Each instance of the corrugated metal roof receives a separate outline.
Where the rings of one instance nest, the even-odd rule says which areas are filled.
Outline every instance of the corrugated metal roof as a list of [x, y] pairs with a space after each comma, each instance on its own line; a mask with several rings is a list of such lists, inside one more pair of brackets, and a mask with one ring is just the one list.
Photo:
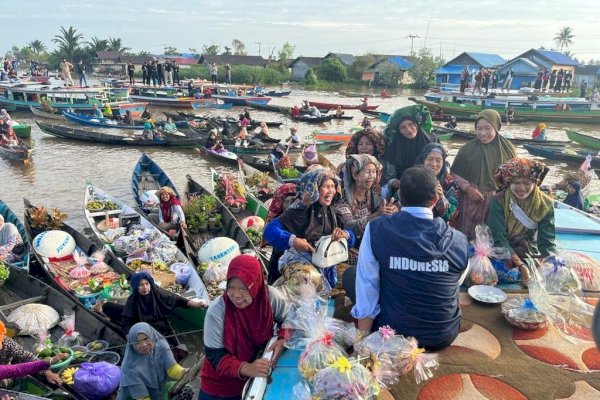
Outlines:
[[390, 62], [397, 65], [402, 69], [406, 70], [412, 68], [414, 64], [404, 58], [400, 56], [395, 56], [387, 59]]
[[500, 56], [496, 54], [483, 53], [469, 52], [464, 53], [472, 58], [482, 66], [487, 68], [497, 66], [504, 64], [506, 60]]
[[294, 64], [300, 61], [302, 61], [310, 68], [318, 66], [322, 61], [323, 59], [320, 57], [304, 57], [300, 56], [293, 60], [288, 66], [289, 68], [293, 68]]
[[565, 65], [571, 65], [575, 66], [579, 63], [568, 56], [562, 53], [554, 51], [537, 49], [533, 49], [540, 54], [550, 60], [556, 64]]
[[460, 74], [464, 68], [464, 66], [462, 65], [446, 65], [439, 68], [434, 72], [437, 74]]
[[575, 69], [575, 73], [581, 75], [599, 75], [600, 73], [600, 67], [597, 65], [585, 65], [583, 66], [579, 66]]

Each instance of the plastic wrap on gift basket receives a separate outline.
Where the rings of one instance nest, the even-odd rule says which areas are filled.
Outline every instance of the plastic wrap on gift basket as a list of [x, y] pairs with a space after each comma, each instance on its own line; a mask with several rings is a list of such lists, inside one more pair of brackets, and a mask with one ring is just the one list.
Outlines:
[[510, 258], [510, 252], [503, 248], [493, 247], [493, 239], [490, 228], [484, 224], [476, 225], [475, 233], [474, 248], [474, 255], [469, 258], [469, 272], [465, 281], [466, 286], [477, 285], [486, 285], [493, 286], [497, 284], [498, 280], [497, 274], [489, 258], [504, 259]]
[[313, 400], [313, 398], [311, 394], [311, 390], [306, 381], [302, 380], [301, 380], [292, 387], [292, 400]]
[[572, 293], [580, 293], [582, 289], [579, 279], [574, 271], [567, 263], [565, 259], [557, 255], [551, 255], [545, 258], [544, 258], [539, 268], [539, 272], [541, 279], [541, 283], [546, 291], [551, 294]]
[[578, 342], [581, 338], [581, 332], [592, 326], [592, 322], [594, 311], [594, 307], [585, 301], [582, 292], [562, 290], [564, 291], [555, 291], [562, 286], [557, 284], [557, 280], [553, 279], [549, 281], [546, 277], [542, 276], [542, 272], [534, 268], [529, 286], [529, 294], [532, 301], [539, 310], [546, 315], [550, 323], [571, 342]]
[[75, 313], [72, 311], [63, 315], [60, 325], [65, 331], [65, 333], [58, 340], [57, 344], [62, 347], [71, 347], [81, 345], [79, 332], [75, 331]]
[[548, 322], [547, 316], [537, 308], [531, 299], [518, 297], [507, 300], [503, 303], [501, 309], [502, 314], [507, 321], [512, 325], [521, 329], [530, 330], [540, 329], [546, 326]]
[[152, 242], [152, 255], [162, 261], [168, 264], [174, 261], [178, 251], [177, 245], [165, 238], [161, 238]]
[[227, 279], [227, 275], [228, 267], [220, 263], [209, 262], [207, 267], [202, 277], [204, 282], [208, 284], [214, 283], [217, 284]]
[[578, 277], [584, 291], [591, 291], [596, 292], [600, 291], [600, 263], [586, 254], [563, 250], [558, 253], [558, 257], [563, 259], [566, 263], [575, 273]]
[[379, 386], [369, 371], [355, 359], [349, 359], [344, 356], [338, 358], [329, 366], [317, 372], [314, 381], [314, 393], [317, 399], [369, 400], [377, 398], [380, 390]]

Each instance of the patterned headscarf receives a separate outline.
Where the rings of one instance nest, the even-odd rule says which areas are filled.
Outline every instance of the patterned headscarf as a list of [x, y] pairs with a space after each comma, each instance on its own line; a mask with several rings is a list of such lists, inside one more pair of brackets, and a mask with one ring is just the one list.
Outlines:
[[501, 166], [495, 171], [494, 176], [499, 183], [503, 188], [507, 188], [514, 179], [523, 177], [529, 179], [539, 186], [543, 180], [548, 171], [548, 167], [540, 161], [523, 158], [517, 158], [517, 157], [509, 160]]
[[334, 199], [334, 203], [340, 198], [341, 192], [339, 179], [333, 172], [320, 166], [311, 171], [304, 173], [297, 184], [295, 201], [290, 205], [289, 209], [303, 209], [307, 208], [319, 200], [319, 188], [326, 179], [331, 179], [334, 181], [336, 188], [336, 195]]
[[353, 203], [354, 192], [356, 180], [353, 177], [352, 172], [361, 171], [366, 166], [370, 164], [374, 165], [378, 173], [375, 181], [375, 185], [378, 185], [382, 168], [382, 166], [376, 158], [370, 155], [364, 154], [356, 154], [348, 157], [345, 165], [344, 178], [344, 193], [347, 200], [351, 206]]
[[296, 183], [285, 183], [278, 187], [274, 194], [268, 211], [267, 222], [269, 222], [277, 217], [284, 212], [283, 205], [285, 198], [291, 195], [295, 194], [296, 188]]
[[364, 136], [371, 140], [374, 146], [374, 153], [371, 155], [379, 160], [383, 157], [385, 150], [385, 141], [383, 135], [377, 130], [373, 128], [358, 131], [353, 134], [347, 146], [345, 154], [347, 158], [348, 157], [354, 154], [358, 154], [358, 143], [363, 136]]

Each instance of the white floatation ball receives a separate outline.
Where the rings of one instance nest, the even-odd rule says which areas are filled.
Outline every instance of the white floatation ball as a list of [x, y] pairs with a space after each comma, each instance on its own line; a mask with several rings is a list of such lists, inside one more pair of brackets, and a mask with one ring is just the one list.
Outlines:
[[145, 192], [140, 196], [140, 200], [144, 206], [154, 206], [159, 205], [160, 201], [156, 194], [157, 190], [150, 190]]
[[37, 253], [44, 257], [50, 257], [61, 258], [72, 254], [75, 249], [76, 245], [74, 238], [69, 234], [67, 232], [55, 230], [47, 231], [38, 234], [33, 241], [33, 247]]
[[218, 237], [210, 240], [203, 245], [198, 252], [198, 259], [202, 262], [212, 262], [219, 263], [223, 265], [229, 265], [229, 262], [235, 257], [242, 254], [241, 253], [239, 246], [233, 239], [226, 237]]
[[248, 228], [252, 228], [258, 231], [260, 231], [264, 228], [265, 224], [264, 220], [260, 217], [256, 216], [251, 216], [244, 218], [240, 223], [240, 225], [245, 232]]

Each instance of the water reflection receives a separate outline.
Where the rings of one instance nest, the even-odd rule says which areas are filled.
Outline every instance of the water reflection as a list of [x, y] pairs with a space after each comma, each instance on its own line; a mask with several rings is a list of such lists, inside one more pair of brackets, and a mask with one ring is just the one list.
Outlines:
[[[0, 190], [0, 197], [21, 217], [23, 209], [22, 198], [26, 197], [35, 204], [60, 208], [69, 215], [69, 223], [80, 230], [86, 226], [83, 216], [83, 199], [86, 180], [90, 180], [97, 186], [132, 205], [131, 177], [132, 169], [144, 150], [166, 171], [180, 192], [184, 190], [187, 173], [202, 183], [207, 185], [210, 180], [209, 167], [219, 167], [218, 163], [201, 158], [194, 149], [148, 149], [102, 145], [55, 138], [40, 131], [32, 114], [24, 113], [14, 113], [13, 118], [32, 125], [32, 137], [28, 141], [33, 150], [31, 166], [16, 163], [0, 158], [3, 180]], [[347, 130], [359, 124], [364, 115], [356, 110], [347, 110], [345, 114], [354, 116], [354, 120], [335, 120], [329, 123], [314, 125], [294, 122], [279, 114], [254, 110], [249, 110], [255, 120], [280, 121], [284, 122], [280, 128], [270, 128], [271, 136], [285, 139], [291, 126], [296, 126], [302, 138], [307, 138], [316, 130]], [[359, 104], [360, 98], [341, 98], [334, 93], [324, 92], [307, 92], [299, 90], [293, 92], [293, 96], [286, 98], [274, 98], [271, 102], [277, 105], [293, 106], [306, 99], [324, 102], [338, 102], [348, 104]], [[593, 125], [547, 124], [547, 138], [554, 140], [566, 140], [565, 127], [595, 135]], [[369, 104], [378, 104], [381, 111], [392, 112], [398, 108], [413, 104], [407, 97], [416, 94], [405, 91], [402, 96], [384, 99], [374, 98], [369, 100]], [[547, 164], [552, 167], [545, 183], [553, 183], [559, 180], [563, 173], [577, 167], [546, 160]], [[537, 123], [503, 126], [502, 130], [518, 137], [529, 137]], [[444, 143], [452, 159], [464, 141], [453, 140]], [[244, 111], [239, 106], [231, 110], [214, 110], [206, 114], [235, 116]], [[325, 154], [336, 165], [344, 161], [344, 147], [336, 152]], [[468, 130], [473, 129], [472, 123], [461, 123], [458, 128]], [[598, 192], [600, 186], [597, 179], [591, 183], [592, 190]], [[525, 156], [529, 154], [521, 147], [517, 147], [518, 154]], [[153, 112], [158, 116], [165, 110], [154, 108]], [[383, 128], [383, 124], [374, 120], [374, 124]]]

